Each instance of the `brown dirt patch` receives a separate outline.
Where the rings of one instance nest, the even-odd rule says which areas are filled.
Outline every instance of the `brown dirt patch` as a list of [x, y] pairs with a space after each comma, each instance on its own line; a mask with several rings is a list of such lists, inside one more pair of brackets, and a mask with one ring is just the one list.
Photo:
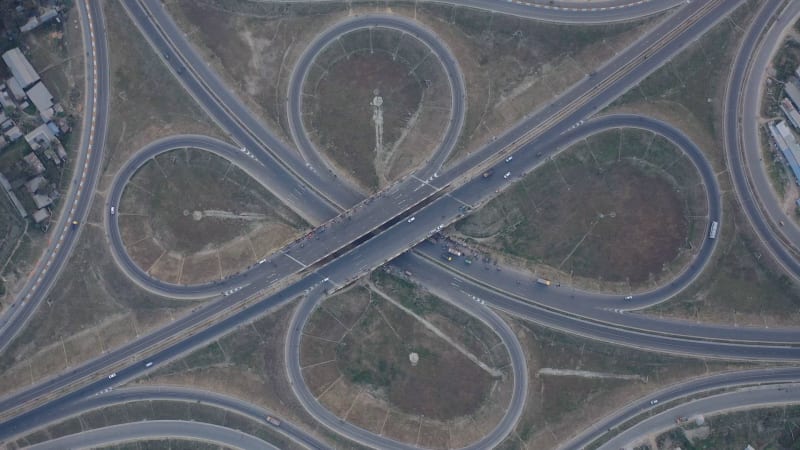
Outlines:
[[450, 437], [449, 432], [446, 428], [442, 428], [439, 424], [433, 423], [423, 420], [420, 429], [417, 445], [424, 448], [441, 449], [445, 449], [449, 448], [449, 443]]
[[385, 403], [373, 398], [368, 392], [362, 392], [357, 398], [353, 404], [349, 414], [345, 420], [377, 434], [381, 431], [388, 412]]
[[[697, 212], [694, 203], [689, 203], [681, 188], [687, 185], [690, 191], [699, 186], [696, 170], [675, 147], [660, 138], [648, 133], [626, 130], [625, 134], [615, 131], [603, 133], [575, 146], [521, 181], [479, 210], [456, 225], [458, 231], [488, 247], [534, 262], [541, 262], [562, 271], [584, 277], [641, 284], [661, 275], [668, 265], [687, 252], [690, 224]], [[639, 134], [635, 140], [630, 134]]]
[[383, 429], [383, 433], [386, 437], [403, 442], [416, 443], [420, 425], [418, 417], [407, 415], [392, 411], [386, 421], [385, 427]]
[[324, 392], [330, 388], [332, 384], [336, 382], [340, 378], [340, 374], [336, 366], [335, 361], [327, 364], [321, 364], [309, 367], [303, 369], [303, 377], [308, 387], [315, 396], [323, 395]]
[[[376, 164], [376, 135], [371, 104], [376, 88], [383, 100], [383, 148], [389, 148], [396, 142], [409, 119], [419, 107], [423, 97], [424, 81], [409, 73], [418, 62], [393, 58], [392, 50], [375, 49], [374, 53], [369, 52], [369, 36], [366, 37], [366, 50], [361, 49], [324, 67], [326, 71], [320, 80], [308, 78], [304, 88], [311, 96], [306, 97], [307, 127], [312, 133], [318, 147], [343, 171], [354, 177], [365, 188], [375, 191], [381, 183]], [[341, 51], [335, 44], [325, 52]], [[396, 33], [381, 30], [374, 33]], [[330, 59], [321, 54], [317, 59]], [[403, 42], [411, 39], [403, 37]]]

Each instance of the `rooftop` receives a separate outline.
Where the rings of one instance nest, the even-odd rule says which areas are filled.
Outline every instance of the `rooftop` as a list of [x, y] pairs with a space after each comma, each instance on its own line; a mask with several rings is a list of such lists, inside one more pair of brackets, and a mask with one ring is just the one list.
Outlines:
[[26, 58], [22, 53], [19, 48], [15, 48], [3, 53], [2, 58], [23, 89], [30, 86], [40, 79], [38, 74]]

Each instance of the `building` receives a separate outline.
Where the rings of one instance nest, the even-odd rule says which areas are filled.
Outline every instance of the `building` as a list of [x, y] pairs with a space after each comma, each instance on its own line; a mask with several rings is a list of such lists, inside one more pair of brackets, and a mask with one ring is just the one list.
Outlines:
[[38, 73], [36, 72], [27, 59], [22, 53], [18, 47], [5, 52], [2, 56], [2, 58], [10, 70], [13, 76], [24, 90], [35, 83], [40, 80]]
[[784, 121], [780, 121], [776, 123], [772, 122], [768, 126], [771, 134], [777, 145], [787, 162], [797, 182], [800, 183], [800, 166], [798, 162], [800, 159], [800, 146]]
[[794, 104], [796, 107], [800, 108], [800, 80], [794, 77], [790, 77], [784, 85], [784, 90], [786, 94]]
[[46, 122], [52, 119], [53, 113], [52, 108], [54, 104], [52, 95], [42, 82], [38, 82], [31, 88], [27, 92], [28, 97], [39, 112], [45, 122]]
[[27, 217], [27, 212], [12, 190], [12, 187], [6, 178], [0, 173], [0, 185], [6, 193], [10, 200], [17, 210], [22, 219], [23, 218]]
[[0, 92], [0, 105], [4, 108], [16, 108], [15, 104], [9, 95], [7, 91], [3, 90], [1, 91]]
[[54, 8], [47, 8], [41, 15], [32, 17], [24, 25], [20, 27], [20, 32], [24, 33], [30, 31], [47, 22], [57, 17], [59, 12]]
[[35, 211], [31, 216], [35, 223], [38, 224], [47, 219], [51, 216], [47, 209], [42, 208]]
[[46, 180], [43, 176], [39, 175], [29, 180], [24, 184], [29, 193], [33, 194], [37, 192], [44, 182], [46, 184]]
[[38, 175], [44, 172], [45, 169], [42, 163], [35, 154], [31, 152], [23, 158], [32, 170], [34, 174]]
[[26, 95], [22, 87], [16, 79], [17, 78], [12, 77], [6, 80], [6, 85], [8, 90], [16, 101], [19, 102], [24, 100]]
[[51, 205], [53, 201], [48, 195], [32, 194], [32, 198], [37, 209], [44, 208]]
[[26, 135], [25, 138], [32, 150], [37, 151], [42, 147], [46, 147], [53, 141], [57, 139], [50, 128], [47, 124], [43, 124], [38, 127]]
[[10, 128], [4, 132], [6, 137], [10, 142], [14, 142], [23, 136], [22, 133], [16, 125], [15, 125]]
[[784, 98], [781, 102], [780, 107], [795, 129], [800, 130], [800, 113], [794, 105], [788, 98]]

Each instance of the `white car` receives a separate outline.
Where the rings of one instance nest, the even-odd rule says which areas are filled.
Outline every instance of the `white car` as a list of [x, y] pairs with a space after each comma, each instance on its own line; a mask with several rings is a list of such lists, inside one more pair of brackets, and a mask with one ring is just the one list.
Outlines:
[[118, 375], [115, 373], [113, 373], [109, 375], [108, 378], [108, 379], [112, 379], [116, 377]]
[[630, 295], [629, 295], [625, 297], [625, 300], [629, 301], [632, 300], [633, 297]]
[[116, 211], [115, 206], [111, 206], [110, 209], [110, 214], [113, 215], [114, 215]]
[[506, 164], [507, 163], [509, 163], [513, 160], [513, 156], [509, 156], [509, 157], [505, 159]]
[[506, 179], [507, 179], [511, 176], [511, 172], [506, 172], [508, 173], [504, 174], [503, 178]]
[[415, 221], [415, 217], [412, 217], [408, 219], [407, 222], [407, 223], [411, 223]]
[[145, 363], [145, 367], [148, 368], [152, 366], [153, 366], [154, 363], [152, 361]]
[[659, 400], [657, 399], [655, 399], [650, 401], [650, 405], [654, 405], [658, 404]]

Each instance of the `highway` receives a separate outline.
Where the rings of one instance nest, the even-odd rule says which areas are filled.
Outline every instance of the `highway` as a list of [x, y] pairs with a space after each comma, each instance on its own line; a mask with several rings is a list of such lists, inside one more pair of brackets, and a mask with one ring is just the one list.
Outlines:
[[[318, 286], [307, 294], [295, 310], [289, 327], [290, 331], [285, 342], [285, 360], [287, 375], [295, 396], [316, 421], [324, 425], [333, 431], [352, 440], [372, 448], [391, 449], [412, 449], [414, 446], [381, 436], [341, 420], [319, 403], [314, 395], [308, 388], [303, 379], [300, 361], [300, 347], [303, 329], [310, 316], [323, 298], [323, 286]], [[496, 447], [513, 431], [524, 409], [528, 383], [528, 372], [524, 352], [516, 336], [507, 323], [492, 311], [471, 300], [466, 300], [461, 296], [451, 297], [448, 292], [440, 292], [433, 290], [433, 294], [443, 294], [441, 297], [481, 321], [496, 334], [509, 352], [511, 375], [513, 379], [512, 399], [502, 418], [490, 433], [465, 448], [478, 450]]]
[[300, 428], [282, 418], [278, 414], [234, 397], [199, 389], [170, 386], [138, 386], [118, 389], [94, 395], [73, 403], [67, 408], [49, 411], [38, 418], [41, 422], [37, 426], [51, 424], [95, 410], [125, 403], [149, 401], [178, 401], [188, 403], [199, 403], [228, 411], [266, 425], [265, 418], [268, 415], [281, 419], [280, 427], [271, 427], [277, 432], [305, 447], [311, 449], [327, 449], [327, 446]]
[[455, 57], [450, 50], [435, 34], [415, 21], [399, 16], [375, 14], [358, 16], [338, 22], [318, 35], [299, 58], [294, 67], [290, 80], [287, 102], [287, 118], [293, 139], [307, 160], [314, 155], [322, 158], [321, 153], [311, 141], [303, 120], [303, 86], [317, 56], [333, 42], [338, 42], [340, 36], [365, 28], [394, 30], [408, 35], [425, 45], [441, 64], [444, 70], [449, 84], [451, 101], [449, 122], [438, 147], [423, 165], [415, 171], [416, 176], [422, 179], [426, 179], [432, 176], [438, 171], [457, 144], [464, 122], [466, 111], [466, 90], [462, 72]]
[[[559, 450], [577, 450], [585, 448], [592, 442], [606, 434], [608, 430], [619, 431], [619, 427], [640, 414], [649, 412], [652, 408], [649, 401], [658, 399], [660, 405], [658, 411], [662, 410], [663, 405], [676, 400], [683, 401], [692, 399], [703, 393], [707, 393], [721, 389], [743, 388], [747, 386], [779, 385], [772, 388], [782, 388], [783, 398], [791, 402], [798, 391], [798, 387], [793, 387], [786, 391], [784, 383], [796, 383], [800, 376], [800, 367], [747, 370], [728, 372], [687, 380], [660, 390], [636, 401], [606, 416], [559, 447]], [[710, 408], [703, 405], [704, 400], [700, 399], [689, 403], [681, 403], [677, 409], [668, 408], [665, 412], [673, 425], [676, 416], [690, 416], [694, 414], [706, 414], [721, 409], [714, 401], [708, 404]], [[623, 446], [632, 437], [638, 437], [643, 430], [661, 429], [651, 422], [643, 428], [634, 429], [619, 435], [621, 439], [615, 443], [615, 450]], [[739, 399], [739, 406], [746, 407], [750, 404], [759, 402], [757, 397], [755, 402]], [[659, 423], [666, 425], [661, 417]], [[646, 418], [642, 423], [648, 423]]]
[[[800, 3], [769, 0], [763, 4], [757, 17], [749, 27], [743, 43], [738, 52], [728, 83], [725, 101], [724, 130], [724, 141], [727, 159], [736, 193], [743, 210], [758, 237], [773, 256], [796, 281], [800, 280], [800, 264], [796, 253], [791, 252], [792, 246], [796, 249], [800, 240], [800, 231], [783, 212], [763, 166], [759, 130], [762, 124], [759, 120], [765, 71], [784, 34], [800, 13]], [[788, 226], [782, 227], [777, 226], [784, 218]], [[781, 238], [782, 232], [787, 239]]]
[[[326, 220], [312, 235], [293, 243], [270, 257], [271, 261], [215, 286], [154, 286], [151, 278], [142, 276], [139, 282], [154, 291], [176, 290], [168, 295], [206, 296], [242, 288], [165, 327], [66, 373], [0, 400], [0, 410], [8, 417], [36, 404], [35, 408], [0, 424], [0, 439], [17, 433], [22, 427], [33, 427], [46, 411], [64, 408], [106, 388], [128, 381], [146, 372], [142, 357], [160, 363], [185, 353], [268, 311], [274, 306], [305, 295], [295, 320], [304, 321], [322, 290], [335, 290], [406, 251], [463, 215], [463, 207], [476, 207], [576, 139], [579, 132], [589, 132], [604, 120], [581, 122], [659, 67], [743, 2], [736, 0], [694, 2], [674, 12], [648, 34], [562, 95], [559, 100], [530, 114], [497, 139], [433, 179], [410, 175], [376, 196], [366, 199], [325, 170], [318, 170], [264, 128], [197, 55], [157, 1], [147, 0], [147, 13], [138, 2], [126, 2], [126, 7], [149, 41], [209, 114], [265, 167], [274, 168], [281, 180], [270, 180], [288, 195], [308, 195], [318, 221]], [[442, 279], [432, 279], [436, 265], [417, 255], [406, 255], [396, 261], [399, 266], [410, 260], [417, 267], [433, 267], [415, 276], [433, 291], [457, 303], [467, 293], [484, 298], [493, 306], [548, 326], [603, 340], [674, 353], [730, 358], [797, 360], [800, 348], [782, 344], [797, 343], [790, 330], [755, 330], [743, 340], [735, 340], [732, 331], [719, 326], [707, 340], [690, 339], [683, 335], [651, 333], [647, 320], [621, 324], [637, 316], [612, 307], [621, 300], [605, 296], [606, 309], [596, 308], [584, 318], [566, 308], [556, 311], [489, 290], [483, 284], [462, 281], [455, 290], [442, 285]], [[694, 264], [663, 288], [637, 295], [636, 307], [654, 304], [681, 290], [696, 277], [714, 246], [706, 240]], [[316, 411], [310, 402], [310, 412], [328, 426], [356, 441], [395, 445], [360, 429], [324, 417], [327, 411]], [[524, 396], [515, 395], [506, 417], [492, 433], [474, 445], [495, 444], [510, 432], [518, 417], [515, 401], [524, 403]], [[515, 174], [509, 182], [496, 177], [484, 180], [477, 175], [488, 167], [505, 168], [499, 161], [513, 151]], [[209, 151], [237, 152], [239, 147], [212, 143]], [[719, 197], [709, 194], [710, 217], [716, 217], [712, 205]], [[698, 328], [685, 324], [690, 337], [698, 337]], [[113, 369], [119, 374], [112, 382], [103, 375]], [[477, 312], [490, 321], [491, 310], [478, 308]], [[417, 218], [412, 226], [401, 219], [412, 214]], [[114, 256], [121, 265], [128, 256], [121, 253]], [[337, 216], [339, 210], [355, 206], [350, 212]], [[520, 344], [511, 338], [509, 351]], [[602, 295], [573, 291], [572, 295]], [[769, 1], [764, 8], [777, 6], [777, 2]], [[299, 338], [295, 329], [288, 341]], [[291, 80], [301, 87], [302, 77]], [[305, 182], [307, 189], [293, 187]], [[446, 137], [440, 150], [449, 145]], [[695, 161], [702, 173], [704, 164]], [[262, 300], [244, 302], [248, 297]], [[711, 193], [717, 186], [707, 185]]]
[[245, 450], [258, 449], [278, 450], [278, 448], [258, 438], [238, 430], [202, 422], [171, 420], [148, 420], [140, 422], [134, 422], [108, 426], [62, 437], [27, 447], [32, 450], [62, 450], [66, 448], [92, 448], [136, 441], [158, 440], [162, 439], [200, 441], [217, 444], [226, 447]]
[[348, 184], [340, 182], [334, 173], [325, 168], [313, 166], [267, 129], [265, 125], [243, 103], [200, 56], [171, 18], [159, 0], [127, 0], [122, 3], [137, 27], [184, 87], [208, 114], [233, 140], [253, 153], [264, 166], [276, 166], [312, 190], [318, 198], [313, 207], [332, 216], [342, 209], [349, 208], [362, 200], [364, 196]]
[[64, 264], [69, 258], [81, 232], [72, 226], [73, 220], [83, 223], [88, 215], [93, 198], [95, 188], [102, 166], [107, 127], [109, 82], [108, 77], [108, 61], [103, 19], [100, 5], [96, 2], [85, 3], [78, 2], [78, 16], [80, 20], [83, 44], [86, 54], [84, 61], [85, 70], [84, 101], [80, 143], [77, 155], [70, 155], [74, 162], [73, 180], [59, 206], [61, 211], [55, 224], [51, 226], [48, 245], [25, 284], [12, 303], [12, 307], [0, 317], [0, 351], [5, 350], [28, 321], [55, 282]]

